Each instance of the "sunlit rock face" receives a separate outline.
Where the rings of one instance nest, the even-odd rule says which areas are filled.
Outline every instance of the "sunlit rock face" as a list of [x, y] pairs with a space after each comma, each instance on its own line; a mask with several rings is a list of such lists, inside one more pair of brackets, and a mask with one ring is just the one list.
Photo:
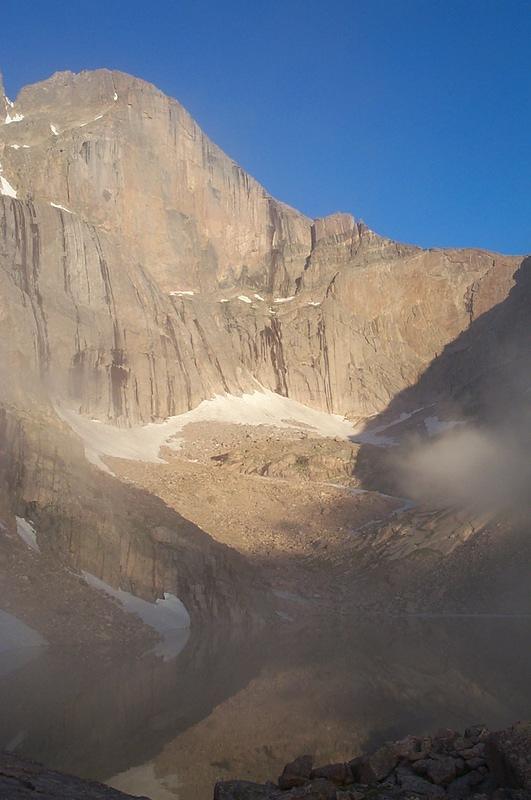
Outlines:
[[261, 385], [317, 408], [361, 418], [379, 412], [400, 391], [415, 381], [432, 359], [476, 317], [506, 296], [519, 260], [477, 251], [422, 250], [380, 237], [346, 213], [313, 221], [272, 198], [267, 191], [214, 145], [181, 106], [151, 85], [120, 73], [101, 70], [79, 74], [59, 73], [42, 83], [24, 88], [12, 105], [3, 100], [9, 123], [0, 124], [0, 160], [2, 175], [17, 195], [4, 192], [0, 198], [0, 255], [2, 292], [7, 301], [0, 313], [5, 363], [26, 362], [57, 396], [66, 398], [87, 414], [125, 424], [157, 420], [187, 410], [215, 392], [241, 392]]
[[[275, 199], [205, 136], [185, 110], [150, 84], [120, 73], [101, 70], [79, 74], [59, 73], [9, 100], [0, 86], [0, 348], [1, 464], [0, 510], [10, 525], [17, 515], [39, 523], [44, 543], [71, 566], [151, 600], [169, 591], [181, 598], [194, 617], [232, 615], [232, 609], [255, 609], [254, 576], [248, 566], [193, 525], [140, 494], [116, 486], [107, 475], [95, 478], [79, 443], [54, 412], [60, 406], [92, 419], [123, 427], [160, 421], [191, 409], [216, 394], [240, 395], [265, 388], [316, 409], [361, 419], [384, 411], [390, 402], [414, 384], [446, 347], [471, 327], [478, 318], [508, 297], [521, 259], [475, 250], [426, 250], [385, 239], [348, 214], [338, 213], [313, 221]], [[453, 359], [452, 386], [467, 382], [467, 359]], [[170, 542], [159, 539], [161, 529], [169, 530]], [[429, 378], [423, 384], [428, 401], [432, 387]], [[481, 371], [482, 349], [474, 365]]]

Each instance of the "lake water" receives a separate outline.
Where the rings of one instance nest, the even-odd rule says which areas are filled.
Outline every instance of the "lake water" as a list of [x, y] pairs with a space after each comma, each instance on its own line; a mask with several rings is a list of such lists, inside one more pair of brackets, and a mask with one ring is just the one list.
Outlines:
[[149, 655], [131, 660], [125, 652], [110, 659], [95, 649], [74, 657], [40, 646], [5, 649], [0, 653], [0, 746], [62, 770], [109, 783], [133, 794], [146, 794], [156, 800], [211, 800], [214, 780], [241, 777], [258, 780], [276, 779], [283, 764], [295, 755], [310, 752], [322, 762], [350, 757], [389, 738], [482, 722], [494, 728], [531, 716], [531, 620], [527, 618], [348, 618], [344, 616], [295, 628], [287, 624], [243, 638], [219, 629], [194, 631], [177, 657]]

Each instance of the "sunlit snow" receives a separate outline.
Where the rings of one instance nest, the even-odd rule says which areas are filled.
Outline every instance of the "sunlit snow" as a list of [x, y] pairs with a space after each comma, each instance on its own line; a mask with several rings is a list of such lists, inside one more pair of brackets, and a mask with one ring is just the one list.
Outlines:
[[65, 207], [59, 204], [53, 203], [55, 202], [50, 202], [50, 205], [55, 208], [60, 210], [64, 211], [69, 214], [73, 214], [73, 212]]
[[182, 440], [181, 434], [186, 425], [196, 422], [220, 422], [253, 425], [267, 425], [279, 428], [308, 429], [319, 435], [346, 439], [351, 437], [360, 441], [365, 440], [365, 434], [358, 431], [353, 424], [341, 416], [310, 408], [296, 401], [266, 390], [239, 395], [216, 395], [212, 399], [203, 401], [194, 409], [161, 422], [128, 428], [120, 428], [85, 417], [73, 410], [57, 405], [57, 413], [83, 440], [87, 459], [104, 471], [111, 472], [102, 460], [105, 456], [159, 463], [164, 463], [158, 452], [163, 445], [176, 449], [180, 448]]
[[10, 197], [17, 199], [17, 192], [7, 180], [0, 174], [0, 194]]
[[19, 122], [23, 120], [24, 119], [24, 115], [17, 113], [12, 116], [8, 113], [6, 116], [5, 121], [5, 125], [9, 124]]

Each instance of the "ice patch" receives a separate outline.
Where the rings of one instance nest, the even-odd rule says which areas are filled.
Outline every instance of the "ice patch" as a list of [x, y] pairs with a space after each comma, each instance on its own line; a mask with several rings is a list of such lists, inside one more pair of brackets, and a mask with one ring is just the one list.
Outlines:
[[192, 296], [195, 294], [194, 291], [188, 290], [173, 290], [168, 293], [172, 296]]
[[73, 212], [65, 207], [59, 204], [53, 203], [55, 202], [50, 202], [50, 205], [55, 208], [60, 210], [64, 211], [69, 214], [73, 214]]
[[250, 304], [252, 303], [252, 300], [248, 297], [245, 295], [239, 295], [238, 298], [241, 301], [245, 303]]
[[16, 523], [17, 533], [27, 546], [36, 552], [41, 552], [37, 542], [36, 531], [32, 524], [24, 518], [16, 516]]
[[293, 300], [295, 296], [291, 296], [283, 298], [278, 298], [274, 299], [274, 303], [276, 304], [280, 304], [289, 302]]
[[100, 422], [96, 422], [72, 410], [56, 405], [56, 412], [84, 441], [86, 458], [101, 469], [111, 472], [101, 458], [106, 456], [164, 464], [158, 453], [164, 445], [176, 450], [181, 446], [180, 435], [187, 424], [198, 422], [222, 422], [255, 426], [262, 425], [291, 429], [309, 429], [322, 436], [352, 439], [358, 435], [358, 429], [342, 416], [312, 409], [296, 401], [264, 389], [239, 396], [229, 395], [216, 395], [212, 399], [203, 401], [194, 409], [161, 422], [126, 429]]
[[6, 125], [22, 121], [24, 119], [24, 115], [17, 113], [15, 113], [12, 117], [8, 112], [5, 119], [5, 123]]
[[12, 108], [14, 107], [14, 102], [10, 100], [7, 96], [5, 96], [5, 100], [7, 105]]
[[51, 123], [50, 124], [50, 128], [52, 133], [56, 136], [60, 135], [59, 134], [59, 132], [57, 128]]

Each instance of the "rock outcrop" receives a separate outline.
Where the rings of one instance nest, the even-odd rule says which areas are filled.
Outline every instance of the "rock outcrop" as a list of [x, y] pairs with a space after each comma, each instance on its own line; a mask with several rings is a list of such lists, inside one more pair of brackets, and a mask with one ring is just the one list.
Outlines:
[[[27, 800], [37, 797], [42, 800], [131, 800], [133, 796], [96, 782], [83, 780], [79, 778], [48, 769], [40, 764], [20, 758], [10, 753], [1, 753], [0, 758], [0, 796], [14, 800]], [[137, 800], [149, 800], [148, 798], [137, 796]]]
[[376, 751], [348, 761], [314, 768], [312, 756], [301, 756], [286, 766], [277, 783], [260, 784], [235, 780], [217, 783], [214, 792], [214, 800], [370, 800], [405, 800], [409, 798], [449, 798], [456, 800], [468, 798], [502, 800], [527, 800], [531, 795], [531, 728], [529, 723], [518, 723], [514, 727], [492, 734], [484, 725], [474, 725], [461, 733], [451, 730], [441, 730], [433, 736], [416, 737], [411, 735], [399, 741], [387, 743]]

